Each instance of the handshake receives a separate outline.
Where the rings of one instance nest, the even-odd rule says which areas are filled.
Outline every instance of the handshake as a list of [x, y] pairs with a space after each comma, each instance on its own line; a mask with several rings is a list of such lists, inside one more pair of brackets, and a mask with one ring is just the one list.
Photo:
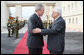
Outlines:
[[36, 28], [32, 30], [32, 33], [41, 33], [41, 29], [40, 28]]

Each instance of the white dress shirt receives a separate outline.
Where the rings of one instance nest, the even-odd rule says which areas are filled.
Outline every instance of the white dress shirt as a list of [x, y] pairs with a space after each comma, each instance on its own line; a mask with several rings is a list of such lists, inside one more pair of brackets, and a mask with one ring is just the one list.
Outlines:
[[54, 19], [54, 21], [58, 19], [60, 16], [58, 16], [58, 17]]

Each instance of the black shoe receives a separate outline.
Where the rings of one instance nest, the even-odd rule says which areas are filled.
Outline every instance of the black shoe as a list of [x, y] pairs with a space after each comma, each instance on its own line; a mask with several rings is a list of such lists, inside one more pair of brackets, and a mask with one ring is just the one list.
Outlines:
[[12, 36], [8, 36], [6, 37], [10, 37]]

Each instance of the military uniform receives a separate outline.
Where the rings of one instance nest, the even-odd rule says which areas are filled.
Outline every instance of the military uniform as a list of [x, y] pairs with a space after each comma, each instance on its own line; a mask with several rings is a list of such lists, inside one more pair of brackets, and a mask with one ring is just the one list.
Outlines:
[[18, 20], [17, 18], [15, 25], [15, 35], [17, 39], [18, 37], [19, 25]]
[[11, 37], [11, 31], [10, 33], [11, 29], [11, 24], [9, 23], [7, 23], [8, 35], [8, 37]]
[[14, 24], [12, 24], [11, 26], [12, 32], [12, 36], [14, 33]]

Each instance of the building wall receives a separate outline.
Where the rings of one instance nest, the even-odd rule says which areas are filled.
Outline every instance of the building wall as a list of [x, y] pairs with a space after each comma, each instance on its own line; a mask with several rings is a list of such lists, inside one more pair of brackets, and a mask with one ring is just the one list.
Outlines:
[[67, 31], [79, 32], [83, 32], [83, 5], [82, 1], [68, 1], [70, 2], [66, 1], [62, 1], [62, 15], [63, 17], [66, 21], [66, 31], [69, 32]]

